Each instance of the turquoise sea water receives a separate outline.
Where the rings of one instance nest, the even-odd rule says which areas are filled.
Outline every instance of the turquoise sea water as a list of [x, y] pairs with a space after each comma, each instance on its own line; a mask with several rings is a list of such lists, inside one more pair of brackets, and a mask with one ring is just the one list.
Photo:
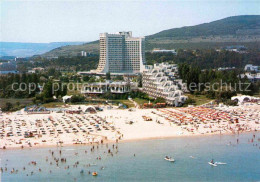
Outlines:
[[[260, 133], [256, 133], [256, 137], [253, 143], [248, 141], [252, 139], [253, 133], [249, 133], [236, 136], [232, 135], [220, 136], [186, 137], [182, 137], [170, 139], [164, 139], [148, 140], [133, 142], [118, 143], [118, 153], [112, 156], [107, 154], [107, 150], [106, 145], [101, 146], [93, 152], [90, 152], [90, 146], [63, 147], [61, 156], [67, 158], [66, 164], [60, 164], [58, 168], [54, 163], [50, 165], [51, 156], [50, 149], [54, 151], [54, 156], [59, 157], [59, 149], [55, 148], [41, 148], [18, 150], [10, 150], [0, 151], [1, 167], [7, 167], [7, 171], [1, 174], [1, 180], [5, 182], [24, 181], [35, 181], [39, 182], [52, 181], [123, 181], [217, 181], [260, 181], [260, 143], [258, 140]], [[216, 161], [228, 163], [225, 165], [219, 165], [216, 167], [211, 166], [207, 163], [213, 158]], [[176, 161], [173, 163], [165, 161], [164, 158], [166, 155], [174, 157]], [[88, 171], [98, 171], [98, 176], [94, 177], [88, 174]], [[19, 169], [18, 173], [14, 174], [10, 174], [11, 168]], [[28, 165], [29, 161], [37, 161], [37, 166]], [[79, 164], [77, 168], [73, 168], [73, 164], [79, 160]], [[96, 164], [89, 167], [83, 166], [90, 163], [90, 164]], [[109, 147], [113, 152], [112, 145], [110, 143]], [[47, 155], [49, 159], [48, 163], [45, 160]], [[95, 158], [101, 156], [101, 161]], [[84, 174], [79, 173], [83, 168]], [[70, 165], [70, 169], [63, 168]], [[237, 145], [237, 138], [240, 140]], [[41, 173], [37, 170], [41, 168]], [[31, 176], [31, 171], [35, 172]], [[26, 167], [25, 171], [21, 168]], [[232, 145], [228, 145], [230, 141]], [[74, 155], [77, 151], [78, 155]], [[103, 165], [104, 169], [100, 169]], [[48, 172], [52, 169], [52, 173]], [[87, 149], [87, 154], [84, 153]]]

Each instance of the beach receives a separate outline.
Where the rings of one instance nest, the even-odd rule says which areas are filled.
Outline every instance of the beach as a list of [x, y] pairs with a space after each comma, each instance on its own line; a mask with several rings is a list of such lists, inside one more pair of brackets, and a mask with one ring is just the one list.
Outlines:
[[[44, 147], [56, 146], [98, 144], [110, 142], [125, 142], [125, 141], [175, 137], [186, 136], [221, 135], [226, 134], [237, 134], [245, 132], [252, 132], [260, 130], [259, 117], [260, 119], [260, 105], [249, 103], [246, 105], [228, 107], [226, 106], [216, 106], [212, 107], [204, 106], [181, 108], [140, 109], [125, 109], [113, 108], [102, 106], [103, 110], [92, 113], [81, 112], [78, 114], [71, 114], [65, 110], [58, 112], [53, 110], [49, 113], [35, 114], [29, 114], [22, 110], [22, 111], [11, 113], [3, 113], [0, 117], [1, 121], [0, 130], [1, 137], [0, 149], [6, 149]], [[83, 105], [74, 105], [69, 109], [75, 111]]]
[[[260, 148], [259, 127], [260, 106], [254, 103], [246, 103], [246, 105], [228, 107], [220, 105], [216, 106], [210, 105], [176, 108], [140, 109], [135, 108], [127, 109], [122, 109], [115, 107], [99, 106], [101, 111], [95, 111], [93, 106], [88, 106], [74, 105], [66, 109], [52, 109], [48, 112], [46, 111], [34, 113], [22, 110], [18, 112], [8, 113], [2, 113], [0, 129], [1, 133], [0, 168], [0, 179], [4, 181], [44, 181], [48, 180], [55, 181], [94, 181], [98, 180], [105, 181], [170, 181], [174, 180], [181, 181], [255, 181], [260, 179], [257, 167], [260, 163], [259, 152]], [[169, 156], [174, 162], [164, 160]], [[213, 161], [213, 165], [208, 165]]]

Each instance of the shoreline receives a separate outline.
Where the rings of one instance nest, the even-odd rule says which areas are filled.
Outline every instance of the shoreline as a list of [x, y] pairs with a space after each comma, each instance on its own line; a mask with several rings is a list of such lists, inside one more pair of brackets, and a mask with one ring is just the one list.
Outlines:
[[220, 136], [238, 136], [241, 134], [247, 134], [252, 133], [250, 134], [260, 133], [260, 131], [244, 131], [246, 132], [236, 133], [225, 133], [219, 134], [215, 133], [199, 134], [181, 135], [170, 136], [154, 137], [139, 138], [133, 139], [127, 139], [121, 140], [118, 142], [111, 140], [105, 141], [103, 144], [99, 143], [95, 143], [89, 144], [91, 143], [85, 144], [64, 144], [61, 146], [47, 144], [45, 145], [40, 145], [31, 147], [27, 147], [21, 148], [21, 146], [19, 147], [9, 147], [5, 149], [0, 149], [0, 151], [17, 150], [31, 150], [45, 148], [57, 148], [70, 147], [81, 146], [79, 147], [85, 146], [104, 145], [109, 144], [124, 143], [137, 142], [150, 140], [171, 139], [178, 138], [203, 137]]
[[[212, 108], [200, 106], [196, 107], [182, 108], [143, 109], [136, 109], [133, 111], [118, 109], [108, 109], [104, 107], [104, 110], [93, 114], [89, 113], [70, 114], [53, 112], [49, 114], [37, 114], [29, 115], [25, 112], [5, 114], [1, 118], [0, 132], [1, 136], [0, 143], [0, 150], [7, 150], [27, 148], [42, 148], [66, 146], [87, 145], [96, 145], [104, 143], [122, 143], [134, 141], [157, 139], [163, 139], [185, 137], [203, 137], [215, 135], [223, 136], [226, 135], [236, 135], [249, 132], [260, 132], [260, 126], [259, 122], [260, 114], [260, 105], [245, 106], [232, 107], [216, 107]], [[79, 106], [75, 105], [73, 109], [77, 109]]]

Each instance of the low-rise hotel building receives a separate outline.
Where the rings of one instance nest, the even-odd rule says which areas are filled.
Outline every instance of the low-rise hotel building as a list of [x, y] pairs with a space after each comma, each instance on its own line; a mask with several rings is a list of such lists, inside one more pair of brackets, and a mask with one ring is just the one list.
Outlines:
[[246, 71], [251, 71], [260, 72], [260, 67], [259, 66], [255, 66], [251, 64], [247, 64], [244, 69]]
[[151, 98], [156, 98], [160, 97], [165, 99], [167, 104], [175, 106], [179, 106], [184, 103], [187, 98], [187, 97], [183, 95], [184, 91], [187, 91], [186, 86], [186, 84], [182, 83], [182, 79], [178, 79], [178, 69], [177, 65], [173, 64], [162, 63], [160, 64], [156, 64], [143, 72], [142, 80], [143, 88], [143, 92], [148, 94]]
[[175, 49], [170, 50], [164, 49], [153, 49], [152, 53], [171, 53], [175, 55], [177, 55], [177, 53]]
[[103, 94], [108, 92], [112, 93], [117, 94], [129, 93], [132, 89], [136, 89], [137, 88], [137, 84], [132, 82], [112, 82], [106, 81], [108, 82], [100, 82], [90, 83], [84, 84], [82, 88], [81, 93], [86, 95], [91, 94]]
[[247, 78], [250, 82], [254, 82], [255, 83], [260, 80], [260, 73], [255, 73], [247, 72], [243, 74], [240, 74], [240, 77], [243, 78]]

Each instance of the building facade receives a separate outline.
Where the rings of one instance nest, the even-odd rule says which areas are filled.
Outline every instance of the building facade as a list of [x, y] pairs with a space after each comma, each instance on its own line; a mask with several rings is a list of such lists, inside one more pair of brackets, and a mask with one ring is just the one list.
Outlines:
[[103, 94], [109, 92], [114, 94], [118, 94], [129, 93], [131, 90], [136, 89], [137, 89], [137, 84], [132, 82], [112, 82], [106, 81], [108, 82], [99, 82], [84, 84], [84, 86], [82, 88], [81, 93], [86, 95], [97, 94]]
[[145, 44], [144, 37], [132, 37], [132, 32], [119, 32], [114, 34], [102, 33], [100, 35], [100, 56], [99, 63], [98, 67], [96, 71], [98, 73], [108, 73], [106, 72], [115, 73], [140, 73], [144, 69], [145, 61]]
[[148, 69], [143, 72], [142, 82], [143, 86], [143, 92], [148, 94], [151, 97], [156, 98], [160, 97], [165, 99], [167, 104], [175, 106], [178, 106], [184, 103], [187, 98], [187, 97], [183, 95], [184, 91], [187, 91], [186, 84], [182, 83], [182, 79], [178, 79], [178, 69], [177, 65], [164, 63], [160, 63], [162, 64], [156, 64], [152, 68]]
[[244, 69], [246, 71], [251, 71], [260, 72], [259, 66], [255, 66], [251, 64], [247, 64]]
[[175, 49], [170, 50], [162, 49], [153, 49], [152, 53], [173, 53], [171, 54], [177, 55], [177, 53]]
[[250, 82], [257, 83], [255, 82], [260, 81], [260, 73], [255, 73], [247, 72], [243, 74], [240, 74], [241, 79], [242, 78], [245, 78], [246, 77]]

